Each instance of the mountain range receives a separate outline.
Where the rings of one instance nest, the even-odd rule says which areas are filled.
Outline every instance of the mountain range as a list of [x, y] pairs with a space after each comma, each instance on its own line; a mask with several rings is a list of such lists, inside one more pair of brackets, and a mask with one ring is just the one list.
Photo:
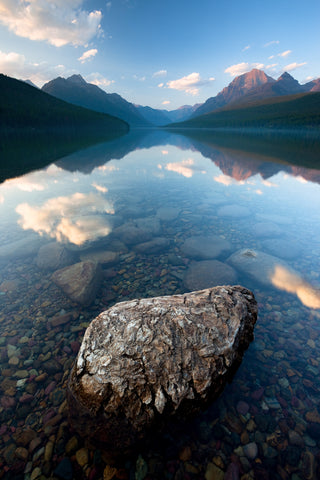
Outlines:
[[86, 82], [81, 75], [73, 75], [67, 78], [59, 77], [43, 85], [42, 90], [47, 93], [67, 102], [93, 110], [115, 116], [127, 122], [132, 127], [162, 126], [172, 122], [182, 121], [188, 118], [199, 105], [192, 106], [186, 105], [178, 109], [172, 111], [155, 109], [147, 106], [134, 105], [116, 93], [107, 93], [99, 87], [93, 84]]
[[112, 132], [122, 134], [128, 131], [128, 124], [116, 117], [73, 105], [49, 95], [43, 91], [30, 85], [26, 82], [22, 81], [0, 74], [0, 131], [6, 133], [13, 129], [43, 129], [50, 128], [70, 130], [75, 130], [83, 128], [90, 129], [99, 127], [107, 133]]
[[207, 99], [203, 104], [185, 105], [177, 109], [170, 111], [163, 109], [155, 109], [147, 106], [135, 105], [129, 102], [116, 93], [107, 93], [97, 86], [87, 82], [79, 75], [73, 75], [67, 79], [59, 77], [47, 83], [42, 87], [43, 91], [70, 103], [115, 116], [129, 123], [131, 127], [162, 126], [177, 122], [181, 122], [231, 106], [249, 105], [256, 102], [276, 97], [281, 97], [295, 94], [320, 91], [320, 78], [302, 85], [288, 73], [284, 73], [276, 80], [269, 76], [263, 71], [258, 69], [254, 69], [236, 77], [231, 83], [215, 96]]
[[285, 72], [276, 80], [266, 74], [262, 70], [254, 69], [251, 71], [238, 76], [226, 87], [214, 97], [210, 97], [206, 102], [197, 108], [192, 114], [192, 118], [215, 111], [226, 106], [231, 106], [249, 104], [256, 101], [260, 101], [269, 98], [309, 92], [315, 92], [320, 91], [320, 79], [314, 80], [302, 85], [289, 74]]
[[[0, 124], [5, 119], [9, 123], [12, 119], [8, 112], [6, 102], [16, 109], [14, 116], [16, 124], [27, 125], [34, 123], [37, 115], [39, 123], [54, 121], [53, 117], [57, 114], [58, 103], [51, 103], [54, 97], [70, 104], [85, 108], [87, 119], [89, 110], [110, 115], [126, 122], [132, 127], [148, 127], [174, 125], [178, 122], [189, 122], [182, 126], [227, 126], [237, 126], [238, 118], [244, 127], [253, 124], [256, 116], [260, 119], [266, 115], [267, 104], [272, 105], [267, 115], [269, 124], [280, 107], [282, 117], [285, 118], [287, 106], [293, 113], [299, 94], [302, 99], [298, 101], [297, 108], [303, 106], [304, 118], [308, 118], [308, 109], [311, 108], [313, 117], [317, 114], [308, 95], [315, 95], [314, 100], [318, 102], [316, 93], [320, 91], [320, 78], [311, 81], [302, 85], [285, 71], [276, 81], [261, 70], [254, 69], [238, 76], [216, 96], [208, 98], [204, 104], [186, 105], [171, 111], [133, 104], [126, 100], [116, 93], [107, 93], [99, 87], [84, 80], [81, 75], [73, 75], [68, 78], [59, 77], [43, 85], [42, 89], [35, 88], [30, 82], [14, 81], [19, 83], [14, 85], [12, 99], [2, 93], [2, 113], [0, 110]], [[20, 99], [20, 108], [15, 98], [16, 94]], [[37, 95], [37, 99], [33, 104], [31, 98]], [[286, 103], [279, 100], [291, 100]], [[208, 114], [215, 115], [209, 119]], [[67, 107], [65, 102], [62, 109]], [[250, 118], [251, 124], [246, 121]], [[51, 114], [53, 118], [48, 121]]]
[[58, 99], [25, 82], [0, 74], [0, 150], [1, 154], [0, 169], [0, 182], [12, 176], [17, 176], [36, 168], [40, 168], [52, 162], [55, 158], [64, 156], [98, 142], [111, 140], [127, 133], [129, 129], [129, 125], [116, 117], [75, 106]]

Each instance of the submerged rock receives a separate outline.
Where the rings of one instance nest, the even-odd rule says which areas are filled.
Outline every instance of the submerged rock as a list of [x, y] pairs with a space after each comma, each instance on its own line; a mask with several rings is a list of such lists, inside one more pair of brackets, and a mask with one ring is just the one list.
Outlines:
[[96, 250], [92, 251], [86, 252], [80, 255], [80, 259], [83, 261], [87, 261], [89, 260], [98, 263], [102, 264], [100, 265], [108, 266], [116, 264], [119, 260], [119, 253], [117, 252], [105, 250]]
[[219, 257], [222, 253], [227, 251], [231, 249], [231, 245], [229, 241], [215, 235], [203, 236], [200, 235], [187, 238], [181, 248], [183, 254], [188, 257], [202, 260], [209, 259]]
[[253, 279], [266, 286], [273, 286], [277, 288], [297, 295], [300, 301], [308, 307], [316, 309], [320, 308], [320, 289], [315, 287], [303, 279], [298, 272], [293, 269], [283, 260], [279, 258], [254, 249], [241, 249], [230, 256], [227, 260], [234, 268], [246, 274]]
[[71, 300], [82, 305], [87, 306], [93, 302], [96, 296], [100, 283], [102, 277], [101, 268], [98, 263], [90, 261], [83, 262], [80, 262], [68, 267], [58, 270], [52, 275], [52, 279]]
[[67, 250], [65, 246], [55, 242], [50, 242], [50, 243], [43, 245], [39, 250], [36, 260], [37, 265], [39, 269], [46, 270], [57, 270], [66, 267], [74, 262], [74, 255]]
[[169, 248], [170, 244], [170, 240], [164, 237], [156, 237], [148, 242], [142, 243], [134, 246], [134, 250], [139, 253], [146, 254], [151, 254], [160, 252]]
[[190, 265], [185, 274], [183, 281], [185, 286], [189, 291], [202, 289], [219, 285], [230, 284], [235, 284], [237, 279], [237, 275], [235, 270], [231, 266], [217, 260], [203, 260], [205, 261], [195, 262]]
[[93, 320], [86, 332], [76, 361], [69, 378], [68, 393], [70, 419], [73, 426], [80, 434], [103, 445], [111, 456], [130, 452], [137, 441], [144, 438], [151, 427], [160, 426], [174, 415], [179, 418], [198, 411], [219, 395], [241, 361], [245, 350], [253, 338], [253, 330], [257, 315], [257, 306], [252, 292], [240, 286], [223, 286], [180, 295], [128, 301], [116, 304]]

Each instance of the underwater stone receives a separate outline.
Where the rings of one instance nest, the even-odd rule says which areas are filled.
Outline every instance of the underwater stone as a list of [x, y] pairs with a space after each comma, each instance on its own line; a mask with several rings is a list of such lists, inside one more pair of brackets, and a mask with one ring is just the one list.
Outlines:
[[89, 261], [80, 262], [68, 267], [58, 270], [52, 275], [52, 279], [61, 290], [73, 301], [82, 305], [87, 306], [91, 304], [96, 297], [97, 291], [100, 285], [102, 274], [100, 265], [95, 262]]

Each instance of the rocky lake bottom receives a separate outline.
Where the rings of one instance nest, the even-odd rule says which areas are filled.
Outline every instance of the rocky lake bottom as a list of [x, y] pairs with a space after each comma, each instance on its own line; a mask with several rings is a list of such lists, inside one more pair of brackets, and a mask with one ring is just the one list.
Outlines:
[[[84, 236], [83, 244], [61, 241], [60, 231], [72, 238], [72, 228], [63, 230], [51, 210], [45, 228], [41, 206], [48, 206], [48, 198], [33, 200], [32, 221], [27, 222], [27, 207], [14, 207], [19, 220], [6, 218], [1, 223], [0, 269], [0, 479], [98, 479], [238, 480], [265, 479], [314, 480], [320, 477], [320, 309], [319, 297], [320, 245], [315, 226], [318, 220], [319, 186], [313, 204], [303, 205], [298, 192], [295, 198], [290, 196], [297, 187], [294, 183], [286, 204], [284, 191], [279, 187], [274, 195], [266, 185], [237, 184], [231, 188], [220, 182], [209, 188], [209, 176], [201, 173], [204, 167], [179, 159], [181, 168], [193, 169], [193, 178], [168, 168], [172, 175], [164, 187], [162, 178], [154, 176], [150, 179], [140, 172], [130, 185], [103, 182], [103, 177], [84, 176], [73, 183], [78, 192], [83, 182], [90, 187], [99, 177], [100, 199], [107, 191], [112, 199], [114, 212], [86, 210], [82, 215], [90, 220], [82, 227], [75, 191], [69, 185], [57, 199], [72, 198], [74, 211], [69, 211], [68, 223]], [[141, 445], [136, 455], [119, 463], [110, 463], [105, 452], [88, 443], [69, 427], [66, 394], [68, 378], [87, 326], [101, 312], [118, 302], [138, 298], [177, 294], [221, 284], [242, 284], [253, 291], [259, 308], [253, 341], [231, 383], [206, 412], [183, 423], [173, 423], [160, 432], [152, 432], [146, 445]], [[103, 272], [87, 300], [75, 298], [75, 279], [70, 275], [67, 286], [54, 281], [54, 271], [90, 261], [99, 263]], [[36, 185], [36, 173], [26, 177]], [[5, 200], [7, 192], [4, 185], [0, 192]], [[256, 189], [265, 189], [265, 195], [257, 194]], [[70, 184], [71, 174], [65, 173]]]

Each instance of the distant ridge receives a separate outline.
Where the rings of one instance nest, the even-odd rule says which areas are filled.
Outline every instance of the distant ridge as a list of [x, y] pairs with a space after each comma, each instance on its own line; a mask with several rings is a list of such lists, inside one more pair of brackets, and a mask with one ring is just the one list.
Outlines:
[[192, 116], [193, 117], [200, 115], [219, 109], [232, 102], [239, 99], [244, 96], [249, 92], [262, 85], [275, 83], [273, 78], [267, 75], [262, 70], [254, 69], [249, 72], [236, 77], [232, 82], [214, 97], [209, 98], [205, 103], [195, 110]]
[[108, 132], [115, 132], [124, 133], [128, 131], [128, 125], [120, 119], [69, 104], [61, 100], [55, 98], [23, 81], [16, 80], [0, 73], [0, 128], [2, 132], [11, 129], [17, 128], [21, 129], [32, 128], [59, 128], [72, 129], [86, 127], [98, 127]]
[[148, 121], [142, 116], [134, 105], [124, 99], [119, 95], [115, 93], [107, 93], [96, 85], [86, 82], [81, 75], [72, 75], [66, 79], [59, 77], [43, 85], [42, 91], [55, 97], [73, 104], [80, 106], [99, 112], [115, 116], [125, 121], [135, 127], [141, 127], [150, 125]]
[[308, 92], [292, 95], [287, 95], [246, 103], [230, 104], [218, 110], [192, 118], [184, 122], [176, 123], [168, 127], [183, 128], [258, 128], [262, 127], [273, 128], [320, 128], [320, 92]]
[[229, 105], [243, 104], [243, 105], [273, 97], [289, 95], [314, 91], [320, 91], [320, 79], [301, 85], [286, 71], [276, 80], [266, 74], [262, 70], [256, 69], [251, 70], [251, 71], [238, 76], [226, 87], [214, 97], [209, 98], [204, 104], [194, 111], [192, 118], [218, 110]]
[[192, 113], [201, 105], [197, 104], [193, 106], [189, 105], [185, 105], [174, 110], [170, 111], [163, 109], [154, 109], [148, 106], [144, 106], [136, 105], [136, 107], [140, 113], [144, 116], [147, 121], [157, 126], [163, 126], [172, 122], [183, 121], [189, 118]]

